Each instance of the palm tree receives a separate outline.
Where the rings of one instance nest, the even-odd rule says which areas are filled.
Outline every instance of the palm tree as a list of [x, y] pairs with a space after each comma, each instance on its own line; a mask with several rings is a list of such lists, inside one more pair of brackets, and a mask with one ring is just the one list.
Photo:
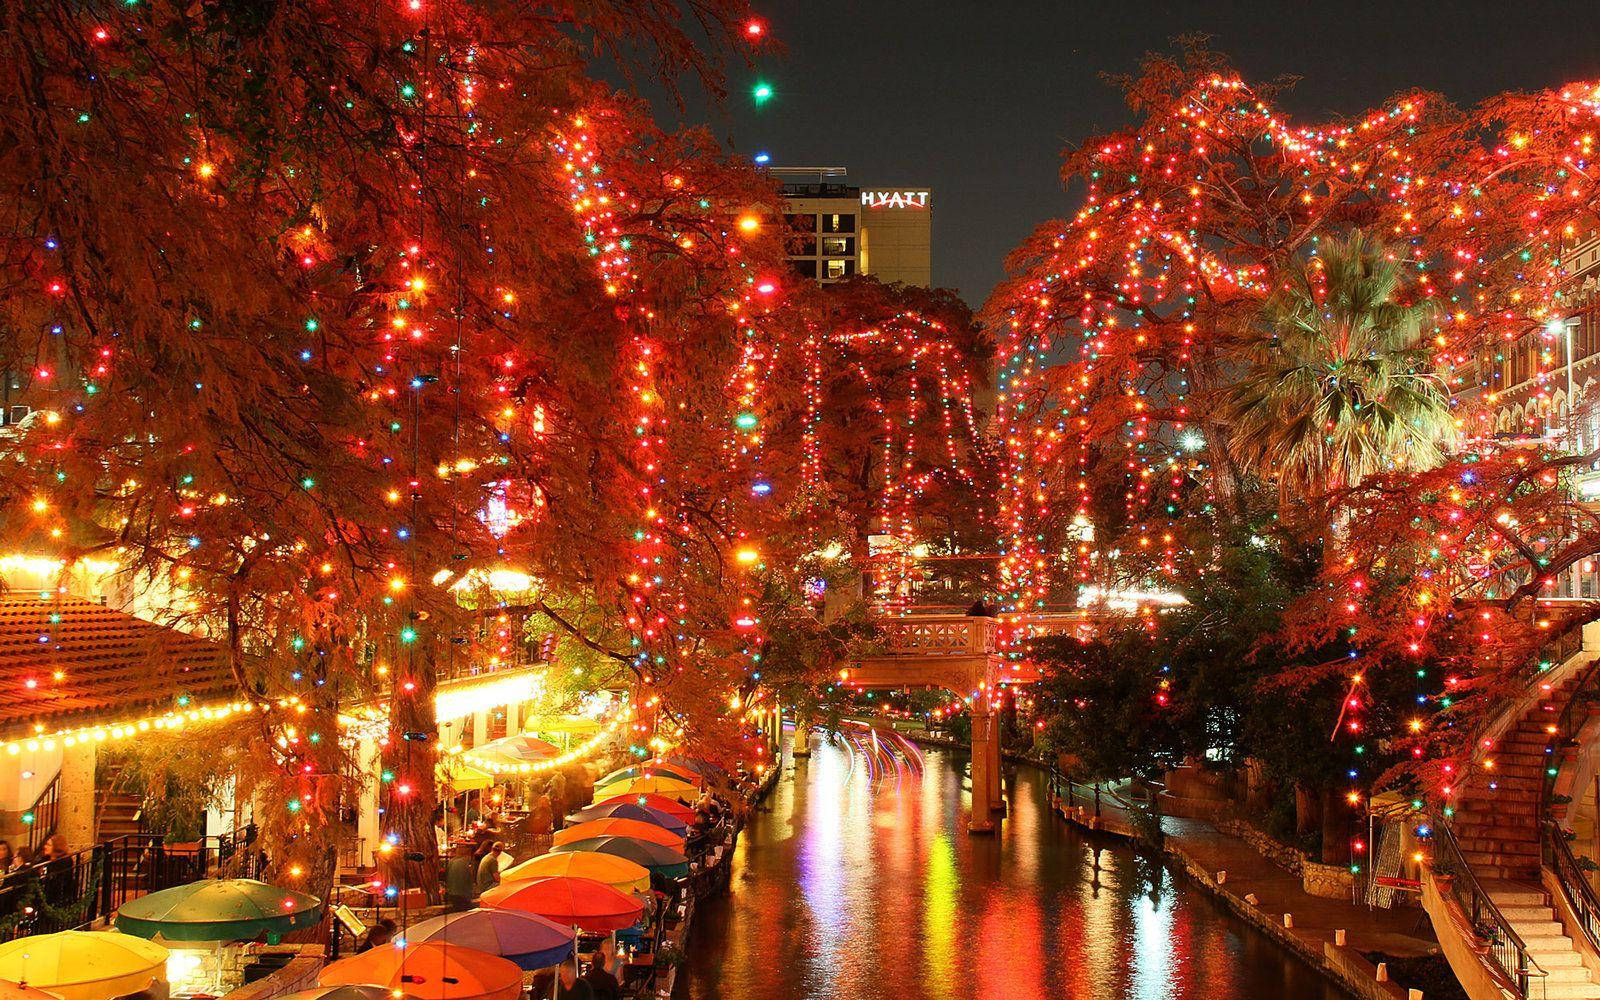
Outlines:
[[1282, 507], [1294, 499], [1314, 499], [1359, 483], [1374, 473], [1390, 468], [1427, 468], [1439, 462], [1455, 431], [1446, 383], [1434, 370], [1423, 340], [1433, 323], [1436, 308], [1428, 300], [1403, 301], [1403, 266], [1386, 247], [1357, 230], [1346, 239], [1324, 240], [1316, 255], [1301, 259], [1279, 291], [1269, 298], [1263, 310], [1261, 337], [1247, 349], [1244, 376], [1226, 392], [1223, 408], [1232, 429], [1230, 447], [1241, 467], [1265, 480], [1276, 478]]

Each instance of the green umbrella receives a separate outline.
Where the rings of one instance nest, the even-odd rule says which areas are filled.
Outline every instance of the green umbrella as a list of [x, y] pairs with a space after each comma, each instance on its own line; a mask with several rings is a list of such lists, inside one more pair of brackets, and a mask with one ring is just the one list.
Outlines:
[[169, 941], [211, 942], [253, 939], [265, 934], [274, 939], [292, 930], [313, 925], [321, 916], [322, 902], [312, 896], [249, 879], [204, 880], [155, 892], [123, 904], [116, 917], [117, 929], [146, 938], [158, 935]]

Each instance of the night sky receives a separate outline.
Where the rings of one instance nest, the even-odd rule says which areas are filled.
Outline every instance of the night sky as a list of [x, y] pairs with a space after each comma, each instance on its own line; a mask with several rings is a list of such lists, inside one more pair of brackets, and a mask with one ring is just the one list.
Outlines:
[[[774, 166], [847, 165], [852, 182], [866, 186], [929, 186], [934, 192], [933, 278], [979, 306], [1002, 275], [1002, 258], [1042, 220], [1067, 214], [1074, 203], [1058, 181], [1061, 150], [1129, 120], [1120, 95], [1100, 74], [1133, 72], [1143, 52], [1168, 48], [1175, 35], [1201, 32], [1249, 78], [1258, 82], [1284, 73], [1302, 77], [1282, 103], [1296, 117], [1357, 113], [1410, 86], [1437, 90], [1463, 105], [1506, 89], [1537, 89], [1575, 79], [1600, 78], [1600, 1], [1564, 3], [1337, 2], [1175, 3], [1110, 0], [1032, 4], [887, 0], [830, 3], [754, 0], [784, 52], [758, 55], [755, 71], [730, 66], [728, 103], [708, 119], [712, 130], [741, 153], [769, 152]], [[749, 94], [756, 75], [772, 84], [776, 96], [758, 110]]]

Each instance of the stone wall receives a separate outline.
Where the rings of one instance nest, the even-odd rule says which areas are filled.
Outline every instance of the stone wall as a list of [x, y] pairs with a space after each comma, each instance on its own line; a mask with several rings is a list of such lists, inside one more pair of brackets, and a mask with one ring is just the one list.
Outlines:
[[1298, 850], [1277, 840], [1246, 821], [1235, 817], [1219, 818], [1213, 823], [1221, 832], [1245, 841], [1258, 853], [1279, 867], [1294, 875], [1303, 876], [1307, 862], [1305, 856]]
[[1301, 873], [1303, 890], [1309, 895], [1321, 898], [1351, 900], [1354, 892], [1354, 876], [1348, 866], [1324, 864], [1305, 859]]
[[226, 994], [222, 1000], [271, 1000], [314, 988], [318, 985], [317, 978], [324, 964], [323, 956], [302, 954], [274, 973], [253, 983], [242, 986]]

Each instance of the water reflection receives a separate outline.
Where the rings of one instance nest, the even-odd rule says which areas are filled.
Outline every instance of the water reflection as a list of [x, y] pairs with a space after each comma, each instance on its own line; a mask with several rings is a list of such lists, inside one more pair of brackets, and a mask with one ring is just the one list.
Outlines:
[[792, 768], [741, 838], [730, 894], [704, 906], [697, 917], [685, 979], [690, 998], [848, 998], [908, 1000], [979, 997], [1196, 998], [1211, 1000], [1281, 997], [1333, 1000], [1340, 995], [1309, 969], [1246, 927], [1152, 859], [1068, 828], [1050, 816], [1041, 777], [1025, 769], [1007, 787], [1012, 810], [999, 837], [969, 838], [963, 827], [970, 800], [965, 755], [942, 752], [900, 754], [864, 735], [831, 743], [816, 741], [813, 758]]

